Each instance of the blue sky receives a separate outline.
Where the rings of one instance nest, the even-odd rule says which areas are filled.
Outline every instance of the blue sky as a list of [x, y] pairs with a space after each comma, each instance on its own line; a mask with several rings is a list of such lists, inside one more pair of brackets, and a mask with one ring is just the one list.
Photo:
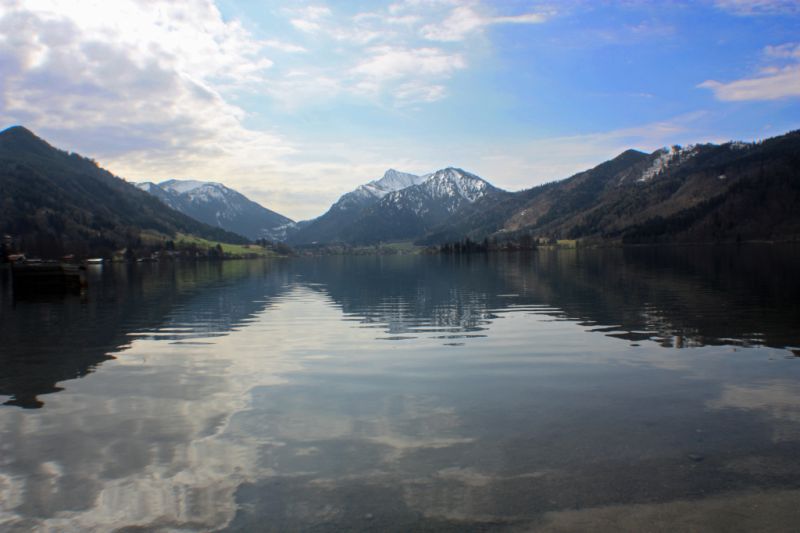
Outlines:
[[601, 162], [630, 147], [652, 150], [664, 145], [770, 137], [800, 127], [800, 2], [784, 0], [661, 2], [418, 0], [311, 2], [192, 0], [178, 3], [159, 0], [76, 1], [54, 0], [1, 0], [0, 5], [0, 126], [24, 124], [57, 146], [87, 154], [129, 181], [193, 178], [218, 180], [295, 219], [319, 215], [342, 193], [379, 176], [389, 167], [422, 174], [452, 164], [477, 173], [500, 187], [515, 190], [563, 177]]

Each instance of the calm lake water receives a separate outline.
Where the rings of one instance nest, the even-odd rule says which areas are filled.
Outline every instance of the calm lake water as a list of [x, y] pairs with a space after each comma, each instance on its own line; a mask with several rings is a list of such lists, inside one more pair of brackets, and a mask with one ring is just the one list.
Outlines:
[[571, 250], [458, 258], [437, 256], [341, 257], [189, 264], [116, 265], [90, 270], [86, 295], [34, 300], [13, 300], [6, 270], [0, 277], [0, 531], [156, 531], [527, 530], [560, 531], [796, 530], [800, 521], [800, 249], [744, 245], [738, 248]]

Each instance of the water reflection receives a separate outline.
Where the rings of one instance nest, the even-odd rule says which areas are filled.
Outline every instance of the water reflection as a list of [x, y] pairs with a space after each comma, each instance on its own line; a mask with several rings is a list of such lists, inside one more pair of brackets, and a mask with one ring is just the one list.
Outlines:
[[794, 251], [763, 246], [756, 251], [699, 249], [570, 251], [487, 257], [355, 257], [186, 265], [150, 265], [96, 271], [88, 298], [41, 302], [2, 300], [0, 394], [8, 395], [10, 405], [0, 408], [0, 529], [12, 531], [209, 530], [354, 530], [575, 529], [640, 530], [663, 523], [729, 530], [760, 528], [785, 529], [799, 517], [800, 367], [790, 349], [799, 347], [797, 257]]
[[[56, 384], [61, 381], [83, 377], [130, 345], [132, 339], [141, 336], [177, 341], [223, 334], [241, 324], [266, 305], [268, 296], [279, 292], [289, 281], [276, 265], [252, 262], [223, 262], [177, 265], [119, 265], [114, 268], [90, 267], [88, 274], [91, 290], [82, 296], [72, 295], [15, 300], [6, 280], [0, 303], [0, 337], [5, 348], [0, 353], [0, 395], [11, 396], [5, 404], [38, 409], [44, 404], [38, 396], [62, 390]], [[254, 293], [263, 292], [263, 298], [253, 299]]]
[[686, 247], [543, 251], [534, 254], [452, 257], [338, 257], [323, 261], [311, 261], [294, 266], [301, 280], [330, 295], [345, 311], [368, 327], [379, 327], [399, 340], [430, 332], [463, 333], [483, 330], [488, 323], [506, 310], [527, 312], [580, 322], [602, 333], [630, 341], [653, 340], [671, 348], [729, 344], [798, 348], [797, 322], [800, 315], [800, 275], [800, 249], [793, 247], [755, 246], [725, 247]]

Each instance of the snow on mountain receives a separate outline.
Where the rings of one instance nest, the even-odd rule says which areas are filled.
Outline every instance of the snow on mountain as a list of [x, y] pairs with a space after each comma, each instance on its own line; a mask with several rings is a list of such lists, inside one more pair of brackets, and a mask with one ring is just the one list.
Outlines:
[[157, 197], [165, 204], [195, 219], [245, 236], [251, 239], [270, 238], [272, 229], [292, 222], [291, 220], [250, 200], [240, 193], [219, 183], [193, 180], [178, 180], [172, 179], [157, 184], [150, 182], [135, 184], [141, 189]]
[[483, 196], [491, 185], [480, 177], [460, 169], [449, 167], [424, 176], [422, 185], [431, 191], [432, 195], [440, 197], [460, 197], [471, 203]]
[[173, 180], [164, 181], [158, 185], [163, 188], [184, 196], [195, 202], [209, 202], [213, 200], [220, 201], [235, 209], [238, 198], [243, 195], [217, 182], [202, 182], [194, 180]]
[[290, 228], [286, 235], [287, 241], [294, 244], [308, 244], [320, 242], [332, 242], [340, 240], [343, 229], [354, 223], [367, 210], [389, 194], [421, 182], [423, 178], [417, 175], [398, 171], [394, 169], [388, 169], [381, 178], [366, 183], [343, 195], [331, 206], [327, 212], [316, 218], [305, 222], [296, 228]]
[[740, 141], [731, 141], [725, 145], [731, 150], [746, 150], [751, 148], [756, 145], [756, 143], [752, 143]]
[[387, 194], [376, 204], [362, 212], [355, 222], [342, 230], [341, 239], [346, 242], [369, 243], [419, 238], [438, 225], [462, 212], [469, 205], [489, 194], [502, 192], [479, 177], [463, 170], [451, 167], [423, 176], [419, 183]]
[[677, 164], [681, 164], [696, 155], [699, 148], [695, 145], [690, 145], [686, 147], [674, 146], [670, 148], [663, 148], [653, 162], [650, 167], [646, 168], [639, 179], [636, 181], [643, 182], [647, 182], [671, 166]]
[[359, 186], [354, 190], [341, 196], [337, 202], [330, 209], [334, 211], [342, 211], [362, 208], [382, 198], [389, 193], [400, 190], [421, 182], [424, 178], [420, 176], [391, 169], [388, 169], [380, 179], [374, 180]]
[[221, 185], [221, 184], [210, 182], [204, 182], [196, 180], [182, 180], [172, 179], [161, 182], [159, 186], [166, 189], [171, 190], [179, 194], [183, 194], [207, 185]]
[[143, 191], [154, 195], [158, 193], [162, 193], [166, 192], [157, 184], [153, 182], [141, 182], [137, 183], [133, 183], [134, 186]]
[[367, 183], [340, 197], [325, 214], [311, 221], [287, 238], [290, 243], [299, 244], [338, 242], [370, 242], [417, 237], [432, 225], [442, 221], [488, 193], [498, 190], [479, 177], [460, 169], [450, 167], [421, 176], [390, 169], [379, 179]]
[[422, 182], [424, 177], [402, 172], [392, 169], [387, 170], [382, 178], [370, 182], [357, 188], [355, 192], [365, 193], [377, 198], [381, 198], [391, 192], [401, 190], [405, 188]]
[[151, 182], [144, 182], [140, 183], [133, 183], [136, 187], [158, 198], [163, 203], [173, 209], [180, 211], [179, 206], [181, 202], [178, 194], [169, 189], [166, 189], [155, 183]]
[[454, 212], [468, 203], [472, 203], [490, 191], [496, 189], [480, 177], [457, 168], [448, 167], [444, 169], [422, 176], [420, 183], [388, 194], [380, 203], [386, 205], [393, 204], [398, 207], [411, 210], [420, 215], [424, 208], [431, 209], [443, 209], [450, 213]]
[[263, 231], [263, 237], [270, 241], [283, 242], [287, 241], [293, 235], [313, 222], [313, 220], [306, 220], [308, 221], [289, 222]]

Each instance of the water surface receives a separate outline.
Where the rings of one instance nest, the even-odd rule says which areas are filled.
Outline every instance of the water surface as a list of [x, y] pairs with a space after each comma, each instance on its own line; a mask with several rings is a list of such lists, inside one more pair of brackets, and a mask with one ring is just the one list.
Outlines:
[[800, 516], [800, 255], [795, 248], [744, 245], [737, 248], [574, 250], [455, 258], [435, 256], [341, 257], [186, 264], [118, 265], [90, 270], [90, 288], [84, 296], [14, 300], [5, 272], [0, 272], [0, 529], [66, 531], [491, 530], [792, 530]]

